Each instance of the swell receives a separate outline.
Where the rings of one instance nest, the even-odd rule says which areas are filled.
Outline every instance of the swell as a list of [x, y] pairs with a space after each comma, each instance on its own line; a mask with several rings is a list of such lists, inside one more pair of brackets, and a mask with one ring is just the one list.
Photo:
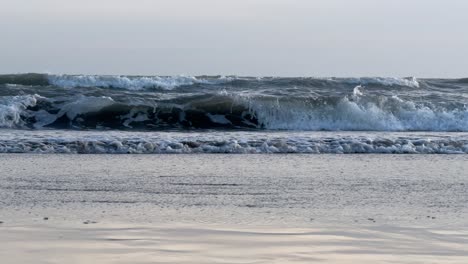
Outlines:
[[29, 73], [27, 74], [10, 74], [0, 75], [0, 84], [26, 85], [37, 86], [43, 86], [50, 85], [49, 79], [47, 74]]

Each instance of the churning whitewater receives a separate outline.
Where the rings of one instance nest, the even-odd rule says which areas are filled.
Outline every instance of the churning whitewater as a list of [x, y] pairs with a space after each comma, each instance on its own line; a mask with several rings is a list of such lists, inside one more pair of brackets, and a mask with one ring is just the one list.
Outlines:
[[[456, 153], [468, 153], [468, 147], [468, 79], [434, 79], [398, 78], [302, 78], [215, 76], [112, 76], [88, 75], [12, 74], [0, 76], [0, 128], [3, 134], [0, 138], [0, 152], [119, 153], [196, 153], [200, 152], [247, 153]], [[8, 135], [22, 132], [21, 143]], [[84, 139], [79, 135], [80, 131], [94, 134]], [[346, 131], [351, 133], [344, 137], [335, 134]], [[229, 140], [222, 139], [228, 132]], [[113, 136], [101, 138], [111, 132]], [[292, 133], [302, 133], [294, 138]]]

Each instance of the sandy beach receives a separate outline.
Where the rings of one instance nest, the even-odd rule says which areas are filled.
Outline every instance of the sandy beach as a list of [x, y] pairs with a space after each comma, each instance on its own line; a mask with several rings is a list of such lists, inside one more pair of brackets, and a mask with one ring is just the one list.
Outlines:
[[157, 225], [145, 226], [133, 224], [114, 225], [109, 223], [101, 223], [90, 225], [49, 223], [30, 226], [15, 225], [10, 227], [2, 227], [1, 249], [0, 254], [4, 263], [461, 263], [466, 263], [468, 256], [466, 246], [468, 242], [468, 232], [457, 230], [395, 227], [378, 225], [374, 226], [324, 226], [304, 228], [291, 228], [279, 226], [222, 226], [202, 224], [191, 226], [173, 224], [164, 226]]
[[466, 263], [468, 259], [467, 191], [468, 181], [466, 156], [448, 155], [384, 155], [339, 155], [45, 155], [9, 154], [0, 156], [0, 222], [0, 257], [8, 263], [314, 263]]

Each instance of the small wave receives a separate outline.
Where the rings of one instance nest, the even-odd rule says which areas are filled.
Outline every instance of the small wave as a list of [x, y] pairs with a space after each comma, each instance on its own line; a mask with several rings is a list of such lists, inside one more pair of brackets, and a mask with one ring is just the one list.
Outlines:
[[61, 133], [55, 132], [48, 132], [37, 133], [29, 131], [11, 131], [12, 133], [3, 133], [0, 137], [0, 153], [67, 153], [90, 154], [166, 154], [215, 153], [232, 153], [247, 154], [270, 153], [298, 153], [319, 154], [323, 153], [344, 154], [368, 154], [372, 153], [379, 154], [468, 154], [468, 138], [464, 135], [448, 137], [433, 135], [377, 135], [353, 135], [325, 134], [321, 135], [302, 133], [289, 133], [285, 135], [270, 133], [251, 133], [247, 132], [223, 133], [146, 133], [104, 132], [82, 132], [78, 133], [70, 131]]

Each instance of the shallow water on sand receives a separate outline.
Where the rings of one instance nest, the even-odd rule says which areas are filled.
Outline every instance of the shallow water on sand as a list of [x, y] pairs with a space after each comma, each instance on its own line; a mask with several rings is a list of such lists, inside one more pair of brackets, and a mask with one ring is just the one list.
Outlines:
[[[29, 211], [33, 213], [75, 211], [80, 215], [87, 213], [95, 219], [134, 220], [138, 222], [198, 222], [231, 224], [244, 223], [293, 223], [302, 225], [317, 221], [345, 223], [366, 221], [371, 218], [380, 223], [428, 224], [440, 221], [446, 223], [464, 223], [468, 212], [468, 157], [464, 155], [312, 155], [144, 155], [11, 155], [0, 155], [0, 203], [4, 212]], [[73, 214], [66, 214], [59, 217], [74, 218]]]
[[468, 157], [464, 155], [209, 155], [59, 155], [2, 154], [0, 161], [0, 255], [10, 263], [235, 263], [309, 263], [318, 261], [328, 263], [378, 263], [382, 262], [409, 263], [467, 263], [468, 227], [466, 220], [468, 216]]

